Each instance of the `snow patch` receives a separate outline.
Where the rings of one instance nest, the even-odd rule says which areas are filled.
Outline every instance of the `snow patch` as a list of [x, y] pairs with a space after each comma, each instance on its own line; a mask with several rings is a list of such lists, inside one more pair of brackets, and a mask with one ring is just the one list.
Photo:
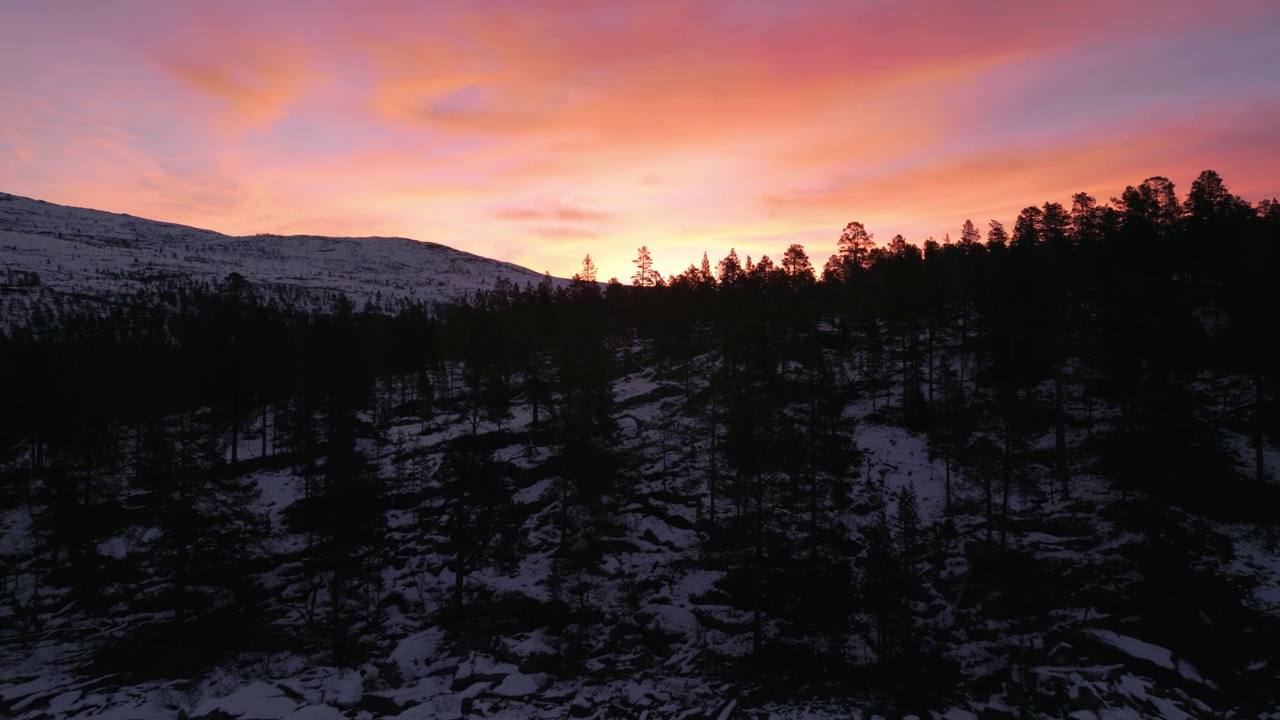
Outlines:
[[1099, 629], [1086, 629], [1086, 633], [1119, 650], [1132, 657], [1150, 662], [1164, 668], [1171, 670], [1175, 669], [1171, 650], [1131, 637], [1119, 634], [1109, 630]]
[[286, 717], [282, 720], [346, 720], [345, 716], [337, 709], [328, 705], [313, 705], [300, 708]]
[[241, 688], [222, 698], [206, 700], [197, 707], [193, 714], [194, 718], [220, 712], [245, 720], [279, 720], [292, 714], [297, 708], [297, 703], [285, 695], [280, 687], [259, 681]]

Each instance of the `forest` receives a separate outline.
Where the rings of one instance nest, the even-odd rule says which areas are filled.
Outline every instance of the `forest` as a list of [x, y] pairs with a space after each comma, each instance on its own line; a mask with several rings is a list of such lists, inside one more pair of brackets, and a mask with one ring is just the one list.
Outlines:
[[[0, 299], [22, 295], [31, 310], [0, 327], [0, 661], [12, 679], [62, 673], [91, 688], [197, 686], [215, 671], [255, 680], [357, 672], [363, 690], [346, 699], [297, 694], [347, 715], [479, 716], [526, 705], [544, 717], [573, 716], [762, 717], [803, 707], [896, 715], [965, 708], [982, 716], [1057, 717], [1121, 706], [1185, 716], [1257, 715], [1280, 708], [1280, 407], [1271, 342], [1280, 326], [1280, 202], [1247, 203], [1213, 171], [1202, 172], [1183, 197], [1165, 177], [1152, 177], [1104, 203], [1086, 194], [1023, 209], [1012, 226], [964, 222], [956, 240], [877, 243], [860, 222], [848, 222], [821, 268], [796, 244], [775, 260], [726, 254], [663, 279], [642, 247], [630, 282], [599, 282], [589, 255], [571, 282], [495, 283], [453, 303], [294, 304], [231, 273], [216, 284], [161, 277], [142, 291], [106, 298], [42, 293], [37, 269], [0, 275]], [[22, 715], [24, 697], [0, 692], [0, 714]]]

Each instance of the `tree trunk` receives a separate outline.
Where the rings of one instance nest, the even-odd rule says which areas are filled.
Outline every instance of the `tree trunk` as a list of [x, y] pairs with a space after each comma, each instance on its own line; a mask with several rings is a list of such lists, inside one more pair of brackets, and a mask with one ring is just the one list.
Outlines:
[[708, 486], [709, 506], [709, 519], [713, 527], [716, 520], [716, 486], [718, 478], [717, 446], [718, 434], [718, 419], [716, 397], [713, 389], [711, 396], [710, 405], [711, 427]]
[[991, 545], [993, 541], [994, 525], [994, 510], [991, 468], [987, 467], [983, 471], [984, 483], [986, 527], [986, 536], [987, 544]]
[[901, 337], [901, 356], [900, 360], [902, 381], [901, 402], [901, 407], [905, 410], [908, 404], [908, 350], [907, 339], [908, 327], [904, 326]]
[[1085, 379], [1086, 385], [1085, 389], [1086, 409], [1086, 438], [1092, 441], [1093, 409], [1092, 372], [1091, 367], [1086, 370], [1086, 375]]
[[947, 513], [950, 514], [952, 510], [951, 472], [951, 458], [949, 452], [944, 455], [945, 483], [945, 500]]
[[1002, 462], [1001, 479], [1002, 488], [1001, 509], [1001, 549], [1007, 549], [1007, 532], [1009, 503], [1012, 469], [1012, 429], [1006, 422], [1006, 431], [1004, 457]]
[[1261, 374], [1255, 371], [1254, 378], [1253, 433], [1253, 442], [1255, 453], [1255, 470], [1256, 480], [1261, 483], [1266, 480], [1264, 453], [1264, 441], [1262, 412], [1263, 396], [1263, 384]]
[[934, 358], [934, 322], [932, 314], [929, 315], [927, 342], [927, 358], [928, 366], [927, 370], [928, 386], [928, 402], [931, 408], [934, 402], [934, 367], [935, 363]]
[[[978, 373], [978, 361], [975, 355], [972, 367], [968, 367], [967, 358], [967, 349], [970, 345], [970, 307], [965, 303], [962, 324], [961, 359], [961, 376], [967, 368], [973, 385], [972, 393], [975, 398], [979, 396]], [[961, 380], [961, 386], [963, 386], [963, 377]]]
[[761, 590], [763, 575], [763, 528], [764, 524], [763, 513], [763, 479], [761, 474], [757, 473], [755, 480], [755, 505], [756, 525], [755, 532], [756, 538], [753, 553], [752, 606], [752, 658], [757, 661], [761, 658], [763, 641], [762, 616], [762, 594]]
[[[174, 545], [176, 550], [175, 577], [175, 622], [180, 628], [186, 621], [186, 612], [189, 558], [191, 541], [188, 537], [189, 525], [179, 519], [172, 528], [175, 534]], [[186, 460], [179, 460], [182, 466], [181, 475], [177, 480], [177, 506], [181, 512], [192, 505], [187, 493], [190, 478]], [[181, 452], [186, 453], [188, 448], [183, 447]]]
[[461, 611], [464, 600], [464, 562], [463, 553], [460, 549], [456, 554], [455, 559], [455, 576], [453, 592], [454, 598], [454, 606], [455, 610]]
[[812, 548], [816, 548], [817, 544], [818, 524], [817, 514], [818, 508], [818, 486], [816, 469], [811, 463], [807, 469], [809, 484], [809, 508], [810, 544]]
[[1065, 426], [1066, 419], [1064, 407], [1064, 384], [1061, 363], [1055, 369], [1055, 406], [1056, 414], [1055, 443], [1057, 467], [1061, 488], [1062, 497], [1065, 501], [1069, 495], [1069, 474]]
[[231, 448], [230, 463], [233, 465], [238, 462], [238, 444], [239, 434], [238, 411], [238, 401], [234, 396], [231, 405], [231, 420], [230, 418], [231, 430], [230, 434]]

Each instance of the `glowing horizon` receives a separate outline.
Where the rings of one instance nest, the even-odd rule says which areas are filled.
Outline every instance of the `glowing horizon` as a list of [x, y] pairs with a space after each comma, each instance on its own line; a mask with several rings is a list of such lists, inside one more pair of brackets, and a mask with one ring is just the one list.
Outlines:
[[1217, 3], [1080, 2], [1055, 6], [1018, 2], [715, 2], [609, 5], [581, 2], [223, 2], [208, 6], [140, 0], [112, 3], [51, 0], [7, 7], [0, 53], [0, 191], [191, 225], [233, 234], [394, 235], [435, 242], [562, 276], [572, 275], [588, 252], [604, 278], [630, 279], [637, 246], [648, 245], [662, 274], [678, 273], [706, 252], [714, 264], [733, 246], [742, 257], [779, 256], [791, 242], [803, 243], [819, 268], [848, 220], [861, 220], [881, 243], [899, 232], [915, 244], [997, 218], [1010, 227], [1019, 209], [1087, 191], [1103, 202], [1152, 175], [1169, 176], [1183, 195], [1201, 169], [1218, 170], [1234, 192], [1253, 202], [1280, 195], [1280, 136], [1280, 4], [1241, 0]]

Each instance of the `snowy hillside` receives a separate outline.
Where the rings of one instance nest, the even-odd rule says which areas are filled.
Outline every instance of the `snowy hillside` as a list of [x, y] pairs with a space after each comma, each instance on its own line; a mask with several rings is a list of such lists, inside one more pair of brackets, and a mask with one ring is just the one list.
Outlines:
[[[327, 663], [306, 645], [248, 654], [201, 677], [159, 682], [103, 675], [87, 659], [97, 637], [124, 643], [150, 617], [134, 608], [94, 619], [43, 576], [29, 506], [3, 515], [5, 555], [13, 568], [4, 613], [14, 628], [31, 611], [32, 629], [11, 632], [0, 656], [0, 710], [24, 718], [254, 718], [263, 720], [492, 717], [795, 718], [894, 717], [884, 698], [791, 697], [784, 681], [781, 701], [736, 676], [732, 666], [751, 656], [751, 612], [732, 592], [732, 568], [742, 561], [709, 524], [705, 472], [712, 449], [706, 402], [719, 359], [705, 354], [663, 373], [650, 343], [630, 342], [612, 348], [617, 361], [635, 367], [609, 382], [618, 451], [626, 456], [630, 486], [613, 504], [585, 562], [566, 561], [561, 515], [566, 491], [555, 469], [555, 445], [533, 421], [535, 410], [521, 397], [497, 420], [480, 419], [457, 368], [441, 368], [432, 420], [416, 416], [412, 382], [385, 377], [373, 394], [383, 400], [360, 421], [375, 432], [358, 443], [384, 493], [386, 545], [375, 554], [366, 592], [377, 624], [364, 630], [368, 659], [346, 668]], [[850, 540], [858, 566], [871, 563], [877, 517], [893, 517], [895, 542], [911, 531], [930, 549], [916, 562], [922, 589], [911, 605], [919, 631], [937, 636], [940, 650], [964, 679], [957, 694], [918, 700], [935, 718], [1056, 717], [1055, 707], [1080, 718], [1212, 717], [1211, 707], [1238, 701], [1218, 685], [1223, 676], [1265, 683], [1272, 674], [1265, 649], [1242, 650], [1230, 667], [1202, 667], [1155, 641], [1130, 603], [1141, 573], [1146, 538], [1122, 527], [1116, 493], [1096, 477], [1079, 477], [1072, 500], [1047, 499], [1033, 486], [1010, 498], [1011, 530], [1001, 562], [1015, 563], [1019, 582], [1000, 590], [982, 547], [993, 531], [980, 512], [982, 481], [973, 473], [951, 479], [928, 438], [893, 421], [899, 389], [890, 387], [839, 408], [864, 469], [848, 486], [849, 508], [830, 522]], [[248, 422], [238, 442], [242, 484], [271, 533], [254, 562], [271, 600], [272, 632], [305, 638], [326, 581], [307, 572], [314, 539], [291, 528], [312, 484], [263, 416]], [[514, 556], [476, 567], [467, 578], [469, 624], [452, 622], [457, 501], [448, 486], [450, 455], [470, 446], [480, 447], [510, 494], [506, 514]], [[1248, 602], [1266, 607], [1280, 569], [1251, 527], [1219, 525], [1215, 531], [1234, 535], [1236, 552], [1257, 562], [1216, 570], [1256, 588]], [[163, 582], [148, 569], [159, 555], [159, 530], [133, 527], [100, 544], [121, 566], [142, 569], [139, 594], [150, 596]], [[769, 657], [786, 650], [808, 627], [803, 619], [766, 619]], [[869, 612], [863, 629], [839, 640], [849, 657], [874, 656], [879, 639]], [[749, 499], [722, 488], [722, 523], [751, 512]], [[148, 494], [121, 478], [108, 480], [128, 506], [143, 507]], [[918, 514], [906, 522], [901, 503], [909, 494]], [[130, 652], [127, 663], [145, 666], [151, 661]], [[946, 510], [952, 492], [958, 513]]]
[[261, 235], [237, 238], [206, 230], [94, 210], [69, 207], [0, 193], [0, 287], [30, 287], [38, 280], [39, 287], [53, 292], [102, 297], [129, 292], [164, 279], [220, 280], [234, 271], [258, 287], [319, 295], [343, 292], [358, 308], [369, 300], [380, 306], [404, 300], [425, 302], [446, 301], [492, 285], [501, 277], [521, 286], [543, 279], [543, 275], [515, 265], [477, 256], [433, 243], [397, 238], [344, 238]]

